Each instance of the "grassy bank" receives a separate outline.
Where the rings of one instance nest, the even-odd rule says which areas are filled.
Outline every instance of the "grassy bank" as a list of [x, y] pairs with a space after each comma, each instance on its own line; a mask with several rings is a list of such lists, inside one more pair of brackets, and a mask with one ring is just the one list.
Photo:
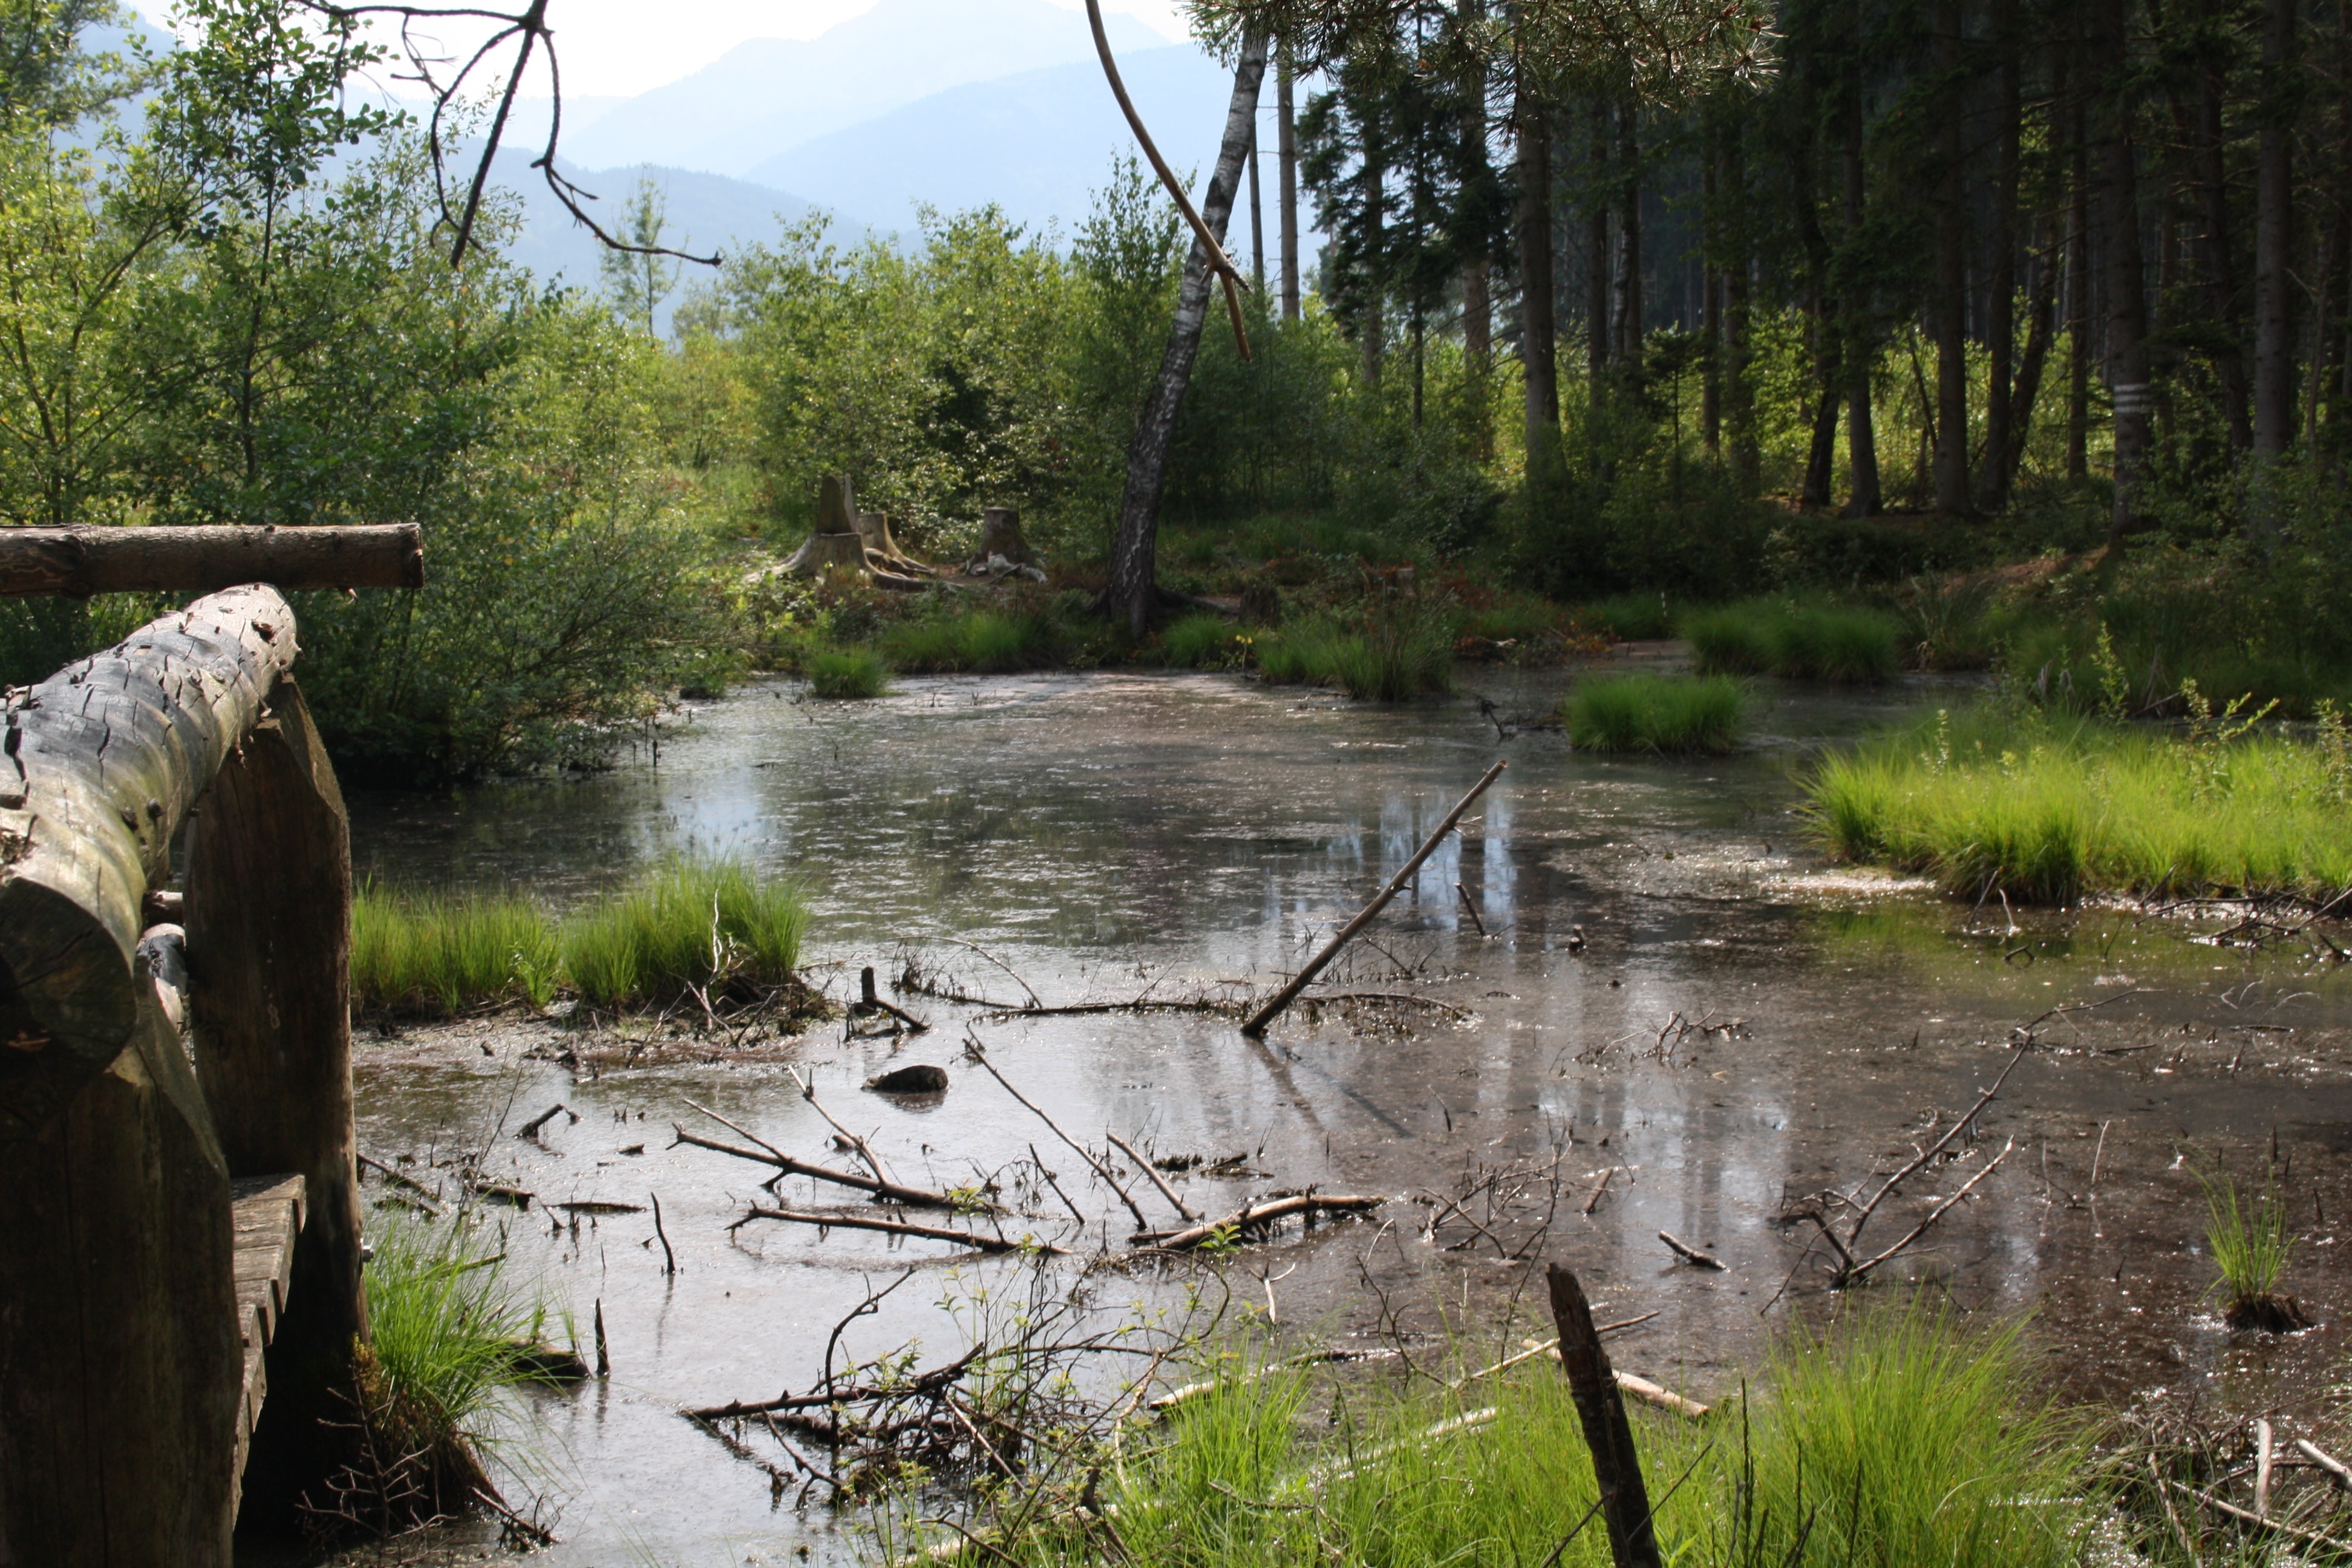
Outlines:
[[740, 861], [678, 859], [658, 866], [625, 889], [559, 921], [530, 900], [515, 897], [396, 895], [364, 887], [354, 897], [351, 985], [354, 1005], [364, 1011], [445, 1016], [479, 1005], [520, 1002], [543, 1010], [563, 991], [601, 1007], [674, 998], [692, 985], [706, 990], [781, 984], [793, 975], [809, 916], [805, 894], [789, 882], [763, 881]]
[[1875, 611], [1823, 602], [1791, 602], [1761, 599], [1686, 614], [1679, 628], [1691, 644], [1696, 666], [1701, 673], [1735, 675], [1768, 672], [1786, 677], [1848, 683], [1877, 682], [1892, 677], [1901, 666], [1895, 622]]
[[1823, 845], [1839, 857], [1929, 874], [1954, 895], [2063, 904], [2095, 893], [2177, 897], [2213, 891], [2278, 892], [2321, 900], [2352, 884], [2352, 750], [2339, 723], [2312, 741], [2247, 731], [2217, 720], [2175, 731], [1990, 707], [1937, 719], [1826, 759], [1806, 782], [1812, 818]]
[[1560, 712], [1573, 745], [1580, 750], [1606, 752], [1722, 753], [1737, 746], [1745, 724], [1745, 699], [1738, 683], [1728, 678], [1637, 675], [1583, 680], [1563, 700]]
[[1254, 649], [1262, 678], [1273, 684], [1306, 683], [1338, 687], [1358, 700], [1393, 701], [1453, 689], [1454, 633], [1451, 617], [1439, 608], [1389, 605], [1350, 616], [1333, 614], [1297, 621], [1257, 637]]
[[[2100, 1499], [2083, 1480], [2084, 1443], [2038, 1394], [2036, 1369], [2014, 1331], [1973, 1333], [1927, 1313], [1882, 1309], [1821, 1342], [1792, 1341], [1773, 1359], [1751, 1401], [1733, 1397], [1700, 1425], [1634, 1407], [1634, 1427], [1665, 1561], [1691, 1568], [1876, 1563], [1964, 1568], [2053, 1568], [2077, 1561], [2076, 1535]], [[1511, 1373], [1446, 1393], [1426, 1383], [1341, 1385], [1303, 1372], [1274, 1373], [1194, 1403], [1141, 1453], [1102, 1479], [1115, 1500], [1119, 1558], [1141, 1565], [1346, 1563], [1396, 1568], [1450, 1563], [1606, 1568], [1610, 1544], [1597, 1518], [1578, 1530], [1597, 1495], [1581, 1426], [1556, 1362], [1541, 1357]], [[991, 1554], [1028, 1565], [1098, 1561], [1103, 1542], [1075, 1538], [1067, 1522], [1000, 1526]]]

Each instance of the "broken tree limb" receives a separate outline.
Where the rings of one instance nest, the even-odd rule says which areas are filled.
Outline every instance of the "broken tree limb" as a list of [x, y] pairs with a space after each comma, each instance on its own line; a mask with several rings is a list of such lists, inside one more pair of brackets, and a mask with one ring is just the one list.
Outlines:
[[2032, 1043], [2030, 1036], [2016, 1047], [2011, 1058], [1990, 1089], [1986, 1089], [1975, 1105], [1937, 1142], [1884, 1184], [1877, 1193], [1861, 1208], [1842, 1247], [1847, 1253], [1858, 1249], [1860, 1234], [1878, 1206], [1907, 1179], [1927, 1165], [1940, 1152], [1963, 1133], [1992, 1101]]
[[1160, 1251], [1190, 1250], [1224, 1231], [1237, 1235], [1293, 1215], [1320, 1213], [1363, 1213], [1379, 1206], [1386, 1200], [1374, 1196], [1299, 1194], [1248, 1205], [1219, 1220], [1203, 1223], [1175, 1233], [1140, 1232], [1129, 1238], [1131, 1245]]
[[2200, 1491], [2178, 1481], [2167, 1481], [2167, 1485], [2191, 1498], [2206, 1508], [2227, 1518], [2263, 1531], [2273, 1532], [2339, 1554], [2352, 1555], [2352, 1544], [2313, 1531], [2261, 1516], [2230, 1503], [2208, 1492]]
[[677, 1142], [769, 1165], [787, 1174], [801, 1175], [864, 1192], [882, 1199], [908, 1205], [953, 1209], [958, 1206], [956, 1200], [946, 1194], [906, 1186], [799, 1160], [777, 1152], [747, 1149], [691, 1134], [674, 1122]]
[[2352, 1468], [2323, 1451], [2307, 1440], [2298, 1438], [2294, 1446], [2305, 1457], [2327, 1475], [2334, 1487], [2340, 1491], [2352, 1491]]
[[[1449, 1390], [1458, 1390], [1468, 1384], [1508, 1370], [1538, 1357], [1556, 1352], [1559, 1340], [1554, 1337], [1486, 1367], [1462, 1376], [1448, 1384]], [[1598, 1326], [1595, 1332], [1603, 1336], [1650, 1321], [1661, 1315], [1661, 1311], [1654, 1310], [1637, 1317]]]
[[419, 526], [409, 523], [374, 526], [14, 527], [0, 529], [0, 596], [83, 596], [115, 592], [217, 592], [247, 584], [268, 584], [276, 588], [421, 588], [425, 581]]
[[1922, 1237], [1951, 1208], [1966, 1197], [1977, 1185], [1992, 1173], [2015, 1148], [2012, 1138], [2003, 1150], [1957, 1191], [1940, 1204], [1909, 1233], [1893, 1246], [1849, 1268], [1840, 1281], [1841, 1285], [1859, 1282], [1878, 1267], [1899, 1254]]
[[1111, 1143], [1129, 1155], [1165, 1198], [1177, 1211], [1180, 1218], [1189, 1222], [1197, 1221], [1202, 1217], [1187, 1205], [1146, 1158], [1117, 1135], [1107, 1131], [1106, 1135]]
[[831, 1115], [815, 1098], [814, 1068], [803, 1077], [799, 1068], [788, 1067], [787, 1070], [801, 1090], [802, 1096], [835, 1131], [841, 1140], [878, 1181], [895, 1184], [895, 1178], [864, 1138], [853, 1132]]
[[844, 1227], [948, 1242], [991, 1253], [1033, 1250], [1054, 1256], [1068, 1256], [1068, 1249], [1034, 1239], [1013, 1240], [955, 1229], [835, 1213], [817, 1213], [754, 1207], [729, 1226], [730, 1232], [756, 1219], [789, 1222], [824, 1227]]
[[1454, 830], [1468, 809], [1508, 767], [1507, 761], [1497, 761], [1459, 802], [1419, 849], [1371, 901], [1318, 952], [1289, 984], [1241, 1026], [1244, 1036], [1261, 1037], [1268, 1025], [1292, 1004], [1315, 978], [1406, 886], [1423, 863]]
[[1727, 1271], [1727, 1266], [1713, 1256], [1692, 1247], [1664, 1230], [1657, 1233], [1658, 1238], [1679, 1257], [1695, 1267], [1719, 1271]]
[[1034, 1114], [1067, 1146], [1079, 1154], [1095, 1173], [1129, 1209], [1139, 1227], [1149, 1226], [1149, 1222], [1129, 1194], [1116, 1180], [1103, 1163], [1096, 1159], [1092, 1152], [1068, 1136], [1047, 1114], [1012, 1086], [990, 1061], [976, 1037], [967, 1034], [968, 1055], [994, 1079], [1019, 1102]]
[[1549, 1294], [1559, 1336], [1560, 1357], [1593, 1463], [1602, 1512], [1616, 1568], [1663, 1568], [1644, 1480], [1618, 1384], [1592, 1320], [1589, 1301], [1574, 1273], [1555, 1262], [1548, 1266]]

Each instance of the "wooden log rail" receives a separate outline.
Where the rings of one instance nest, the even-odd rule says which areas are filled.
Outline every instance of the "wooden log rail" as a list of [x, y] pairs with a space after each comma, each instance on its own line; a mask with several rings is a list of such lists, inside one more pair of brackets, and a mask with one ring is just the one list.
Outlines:
[[[295, 616], [274, 587], [247, 585], [211, 595], [0, 702], [0, 1568], [167, 1563], [227, 1568], [241, 1489], [247, 1520], [290, 1526], [296, 1499], [336, 1468], [353, 1346], [367, 1336], [352, 1122], [348, 1007], [349, 847], [343, 803], [290, 670], [299, 650]], [[168, 567], [89, 539], [53, 548], [33, 530], [0, 530], [0, 592], [182, 586], [255, 558], [289, 559], [287, 535], [372, 533], [415, 556], [413, 531], [260, 530], [93, 530], [125, 536], [204, 532], [223, 554]], [[345, 559], [331, 541], [296, 582], [389, 582], [394, 551], [373, 542]], [[184, 926], [145, 923], [184, 831]]]
[[265, 581], [280, 588], [418, 588], [424, 584], [420, 529], [412, 524], [280, 528], [267, 526], [0, 528], [0, 596], [85, 595], [118, 592], [212, 592]]

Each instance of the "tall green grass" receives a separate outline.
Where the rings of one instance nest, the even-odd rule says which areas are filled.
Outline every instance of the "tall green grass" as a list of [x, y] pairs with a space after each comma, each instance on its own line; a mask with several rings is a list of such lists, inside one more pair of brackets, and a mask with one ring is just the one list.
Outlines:
[[2281, 1330], [2302, 1326], [2299, 1313], [2278, 1291], [2293, 1250], [2294, 1230], [2273, 1180], [2250, 1205], [2242, 1205], [2235, 1183], [2225, 1173], [2200, 1177], [2208, 1206], [2207, 1241], [2218, 1275], [2211, 1292], [2221, 1300], [2225, 1320], [2233, 1327]]
[[1161, 634], [1165, 661], [1169, 666], [1181, 668], [1223, 667], [1236, 662], [1244, 647], [1240, 629], [1222, 616], [1205, 612], [1182, 617], [1170, 624]]
[[1048, 667], [1057, 661], [1059, 638], [1055, 624], [1043, 615], [1023, 612], [976, 610], [890, 626], [883, 635], [883, 655], [894, 668], [911, 673], [1004, 673]]
[[1875, 611], [1822, 604], [1792, 605], [1763, 599], [1691, 613], [1683, 620], [1683, 634], [1692, 644], [1696, 665], [1700, 673], [1732, 674], [1769, 672], [1786, 677], [1848, 683], [1876, 682], [1893, 676], [1900, 667], [1895, 623]]
[[1633, 675], [1583, 680], [1562, 701], [1562, 714], [1572, 745], [1580, 750], [1607, 752], [1721, 753], [1738, 745], [1745, 723], [1745, 698], [1738, 683], [1729, 678]]
[[509, 1273], [504, 1253], [460, 1217], [436, 1222], [394, 1219], [371, 1227], [372, 1257], [362, 1274], [373, 1341], [360, 1354], [357, 1383], [380, 1465], [394, 1473], [362, 1478], [390, 1508], [401, 1503], [403, 1470], [423, 1493], [412, 1504], [419, 1519], [472, 1512], [478, 1488], [496, 1495], [481, 1465], [479, 1451], [496, 1440], [495, 1425], [509, 1407], [509, 1389], [548, 1378], [522, 1353], [547, 1340], [556, 1319], [539, 1292]]
[[618, 892], [556, 921], [537, 905], [519, 898], [383, 894], [363, 886], [353, 900], [352, 973], [352, 1003], [364, 1012], [449, 1015], [474, 1006], [523, 999], [542, 1010], [566, 987], [598, 1006], [671, 998], [693, 985], [719, 983], [779, 984], [794, 971], [809, 916], [805, 894], [790, 881], [763, 881], [740, 861], [679, 858], [665, 862]]
[[1451, 691], [1454, 658], [1453, 630], [1443, 615], [1411, 607], [1384, 607], [1369, 614], [1347, 617], [1327, 616], [1303, 619], [1261, 637], [1255, 647], [1261, 676], [1269, 682], [1337, 685], [1356, 700], [1399, 701], [1425, 693]]
[[1822, 843], [1837, 856], [1932, 875], [1949, 892], [1974, 900], [2002, 892], [2018, 900], [2063, 905], [2094, 891], [2175, 897], [2222, 890], [2328, 896], [2352, 884], [2352, 768], [2340, 746], [2304, 742], [2277, 734], [2193, 735], [1985, 708], [1910, 729], [1825, 759], [1807, 780], [1810, 815]]
[[1675, 621], [1664, 594], [1630, 593], [1582, 604], [1576, 608], [1576, 620], [1588, 629], [1605, 633], [1621, 641], [1654, 640], [1675, 636]]
[[521, 998], [542, 1009], [554, 998], [559, 959], [553, 925], [545, 911], [523, 898], [475, 895], [392, 895], [364, 884], [355, 890], [352, 919], [351, 983], [354, 1002], [369, 1010], [455, 1013], [478, 1004]]
[[809, 655], [804, 664], [812, 695], [831, 700], [865, 700], [878, 696], [887, 688], [887, 671], [879, 656], [866, 648], [821, 649]]
[[[2079, 1562], [2077, 1534], [2098, 1505], [2083, 1482], [2084, 1445], [2038, 1394], [2039, 1373], [2014, 1331], [1979, 1333], [1927, 1312], [1888, 1308], [1781, 1351], [1752, 1401], [1729, 1398], [1700, 1426], [1635, 1407], [1632, 1414], [1664, 1559], [1683, 1568], [2056, 1568]], [[1141, 1568], [1234, 1564], [1421, 1568], [1445, 1563], [1607, 1568], [1610, 1545], [1598, 1518], [1566, 1541], [1597, 1495], [1581, 1426], [1557, 1362], [1541, 1357], [1513, 1374], [1449, 1394], [1425, 1384], [1349, 1384], [1336, 1393], [1301, 1373], [1277, 1372], [1201, 1400], [1176, 1415], [1162, 1438], [1103, 1477], [1116, 1501], [1120, 1556]], [[1097, 1560], [1064, 1522], [992, 1541], [1009, 1561], [1037, 1565]]]
[[680, 994], [688, 987], [738, 979], [757, 984], [781, 983], [795, 969], [809, 915], [805, 896], [788, 882], [761, 882], [740, 862], [680, 859], [658, 867], [618, 895], [566, 921], [560, 934], [565, 972], [583, 1000], [599, 1006]]

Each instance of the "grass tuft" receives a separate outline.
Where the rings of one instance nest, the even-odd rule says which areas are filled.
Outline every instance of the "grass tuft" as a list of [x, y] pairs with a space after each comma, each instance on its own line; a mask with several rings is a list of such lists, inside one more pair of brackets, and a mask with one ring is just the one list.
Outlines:
[[1238, 628], [1220, 616], [1205, 612], [1183, 617], [1169, 625], [1161, 635], [1165, 662], [1174, 668], [1221, 668], [1235, 663], [1244, 647]]
[[1576, 621], [1585, 628], [1607, 634], [1617, 641], [1657, 640], [1675, 636], [1675, 623], [1664, 594], [1629, 593], [1581, 605], [1576, 610]]
[[2219, 1276], [2211, 1290], [2222, 1302], [2224, 1319], [2232, 1329], [2287, 1332], [2308, 1325], [2298, 1304], [2278, 1292], [2294, 1243], [2293, 1228], [2273, 1180], [2249, 1207], [2242, 1204], [2235, 1184], [2226, 1173], [2200, 1177], [2208, 1206], [2207, 1241]]
[[789, 882], [761, 882], [740, 862], [679, 859], [666, 862], [615, 898], [567, 921], [561, 932], [565, 968], [584, 1002], [608, 1007], [723, 983], [780, 984], [794, 970], [808, 916], [806, 898]]
[[811, 693], [818, 698], [835, 700], [861, 700], [877, 697], [887, 689], [887, 670], [880, 658], [870, 650], [862, 648], [822, 649], [810, 655], [805, 664]]
[[353, 1002], [365, 1010], [453, 1014], [473, 1005], [520, 998], [543, 1010], [553, 999], [558, 978], [554, 928], [544, 910], [523, 898], [473, 895], [391, 895], [364, 884], [355, 890], [352, 911], [351, 980]]
[[1738, 745], [1745, 724], [1745, 699], [1738, 683], [1727, 677], [1633, 675], [1581, 681], [1562, 702], [1562, 714], [1572, 745], [1580, 750], [1607, 752], [1721, 753]]
[[1828, 605], [1796, 605], [1759, 600], [1696, 612], [1685, 617], [1682, 634], [1692, 643], [1696, 668], [1703, 674], [1749, 674], [1768, 671], [1783, 677], [1853, 683], [1879, 682], [1895, 674], [1900, 665], [1895, 623], [1874, 611]]
[[1425, 693], [1440, 693], [1452, 690], [1455, 640], [1444, 617], [1412, 607], [1386, 607], [1375, 613], [1345, 619], [1325, 616], [1298, 621], [1264, 637], [1255, 646], [1261, 676], [1269, 682], [1336, 685], [1359, 700], [1400, 701]]
[[2322, 900], [2352, 884], [2352, 783], [2334, 751], [2274, 734], [2185, 735], [2108, 722], [1984, 709], [1937, 720], [1825, 759], [1807, 782], [1816, 834], [1836, 856], [1933, 875], [1948, 893], [1975, 900], [2000, 893], [2026, 902], [2066, 905], [2092, 892], [2179, 897], [2219, 891], [2285, 894]]
[[892, 668], [910, 673], [1006, 673], [1048, 667], [1057, 660], [1057, 636], [1053, 623], [1043, 615], [992, 610], [978, 610], [895, 625], [884, 633], [883, 652]]

